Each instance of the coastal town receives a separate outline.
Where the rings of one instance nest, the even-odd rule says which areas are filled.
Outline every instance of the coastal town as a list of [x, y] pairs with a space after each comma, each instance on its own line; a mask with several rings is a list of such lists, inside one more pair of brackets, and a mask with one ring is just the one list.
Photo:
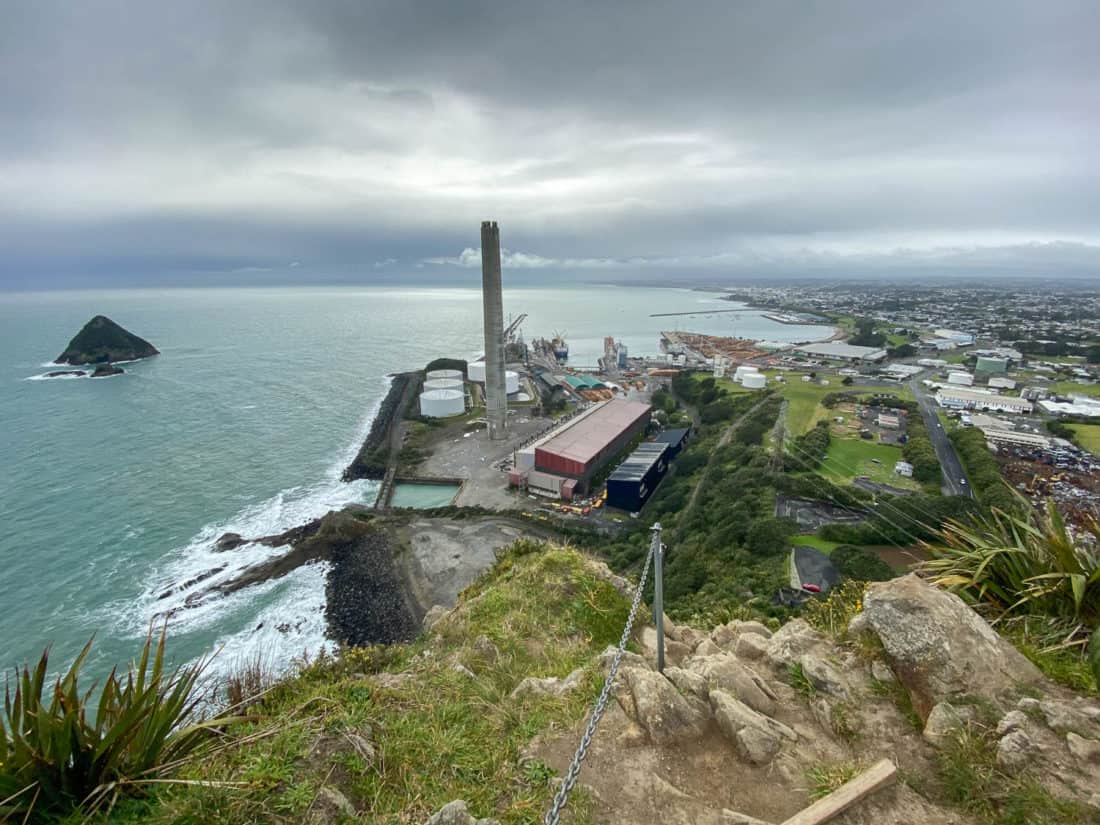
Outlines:
[[[506, 412], [499, 439], [488, 438], [486, 360], [462, 361], [444, 356], [425, 372], [409, 374], [390, 393], [405, 397], [404, 413], [392, 420], [390, 459], [372, 469], [383, 482], [376, 506], [383, 509], [451, 505], [520, 511], [531, 520], [566, 519], [613, 533], [628, 519], [639, 517], [699, 425], [724, 422], [713, 402], [775, 397], [782, 406], [766, 443], [776, 462], [797, 460], [808, 434], [824, 426], [829, 442], [811, 476], [831, 483], [826, 495], [816, 496], [820, 505], [835, 505], [836, 489], [863, 491], [871, 499], [841, 515], [905, 497], [940, 496], [980, 499], [990, 480], [960, 452], [959, 441], [982, 443], [979, 461], [1035, 507], [1053, 499], [1073, 524], [1083, 525], [1100, 514], [1100, 302], [1095, 293], [1017, 291], [987, 287], [928, 290], [851, 284], [729, 289], [719, 294], [743, 311], [756, 310], [785, 325], [827, 325], [835, 330], [827, 340], [790, 344], [707, 335], [680, 330], [663, 332], [650, 354], [633, 353], [609, 334], [597, 366], [573, 366], [563, 337], [523, 339], [522, 319], [507, 325], [503, 339]], [[830, 549], [811, 527], [824, 526], [818, 517], [803, 523], [805, 550]], [[776, 516], [790, 504], [778, 499]]]

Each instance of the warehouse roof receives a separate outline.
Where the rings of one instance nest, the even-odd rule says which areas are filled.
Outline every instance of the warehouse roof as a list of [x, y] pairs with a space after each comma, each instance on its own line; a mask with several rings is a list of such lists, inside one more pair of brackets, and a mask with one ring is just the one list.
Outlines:
[[882, 349], [850, 345], [842, 343], [830, 342], [826, 343], [817, 343], [796, 347], [794, 351], [802, 353], [830, 358], [857, 359], [869, 361], [880, 361], [886, 357], [886, 351]]
[[647, 404], [619, 399], [615, 399], [603, 403], [539, 446], [540, 450], [582, 463], [590, 462], [613, 440], [649, 413], [650, 408]]
[[641, 444], [609, 477], [608, 481], [641, 481], [647, 472], [657, 463], [668, 448], [664, 443], [649, 442]]

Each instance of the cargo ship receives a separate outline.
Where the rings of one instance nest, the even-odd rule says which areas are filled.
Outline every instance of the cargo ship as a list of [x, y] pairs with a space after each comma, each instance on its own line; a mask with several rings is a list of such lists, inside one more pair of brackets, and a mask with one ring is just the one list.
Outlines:
[[556, 333], [551, 342], [553, 353], [556, 359], [560, 361], [564, 361], [568, 359], [569, 351], [568, 345], [561, 333]]

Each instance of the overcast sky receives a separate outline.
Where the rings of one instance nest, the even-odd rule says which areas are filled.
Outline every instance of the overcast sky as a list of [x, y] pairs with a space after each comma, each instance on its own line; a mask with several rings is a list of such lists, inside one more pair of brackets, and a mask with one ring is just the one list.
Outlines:
[[27, 286], [444, 278], [477, 272], [480, 220], [499, 220], [510, 278], [559, 273], [601, 277], [695, 277], [797, 274], [1025, 273], [1100, 276], [1100, 2], [986, 0], [939, 2], [593, 2], [249, 1], [38, 0], [6, 4], [0, 35], [0, 286]]

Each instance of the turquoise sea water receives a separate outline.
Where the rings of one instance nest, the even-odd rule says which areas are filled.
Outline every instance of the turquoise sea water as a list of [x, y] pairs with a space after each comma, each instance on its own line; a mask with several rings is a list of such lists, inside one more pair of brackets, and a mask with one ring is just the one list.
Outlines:
[[[131, 657], [152, 619], [164, 609], [183, 606], [189, 578], [217, 566], [228, 565], [214, 580], [282, 550], [250, 547], [215, 554], [212, 542], [226, 530], [252, 536], [275, 533], [353, 501], [372, 502], [374, 483], [339, 481], [386, 389], [388, 372], [417, 368], [441, 354], [468, 358], [481, 353], [481, 294], [473, 288], [297, 288], [70, 292], [0, 295], [0, 502], [5, 519], [0, 536], [0, 666], [7, 669], [52, 645], [56, 666], [68, 661], [93, 632], [97, 640], [90, 666], [96, 673]], [[649, 319], [649, 313], [729, 308], [704, 292], [573, 285], [567, 289], [506, 289], [505, 313], [528, 312], [527, 338], [566, 331], [575, 362], [594, 365], [608, 333], [626, 342], [632, 354], [655, 353], [661, 328], [782, 340], [802, 340], [829, 335], [829, 328], [788, 327], [748, 314]], [[218, 667], [259, 649], [277, 666], [323, 643], [324, 567], [316, 565], [201, 607], [182, 611], [170, 623], [171, 651], [182, 661], [223, 646]], [[105, 314], [158, 347], [161, 356], [126, 366], [127, 375], [103, 379], [42, 379], [50, 361], [94, 314]]]

